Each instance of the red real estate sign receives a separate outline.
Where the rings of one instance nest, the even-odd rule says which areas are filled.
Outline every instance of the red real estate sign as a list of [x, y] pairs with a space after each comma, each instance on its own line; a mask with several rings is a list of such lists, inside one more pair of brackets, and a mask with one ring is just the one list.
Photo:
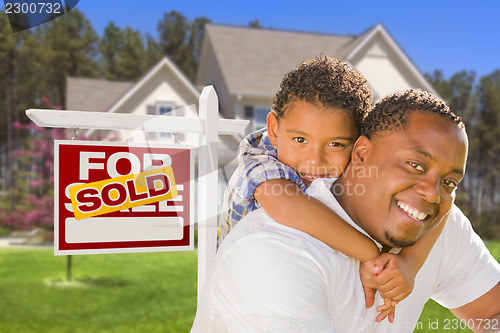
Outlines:
[[149, 146], [108, 142], [74, 141], [55, 141], [55, 224], [54, 255], [172, 251], [193, 250], [193, 198], [194, 166], [191, 149], [182, 146], [170, 147]]

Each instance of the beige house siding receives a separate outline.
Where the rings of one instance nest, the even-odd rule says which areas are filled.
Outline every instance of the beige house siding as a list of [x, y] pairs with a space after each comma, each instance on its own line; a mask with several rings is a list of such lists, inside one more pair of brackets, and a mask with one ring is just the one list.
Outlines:
[[389, 94], [411, 88], [417, 88], [436, 93], [432, 87], [415, 65], [381, 24], [379, 24], [366, 32], [364, 39], [359, 41], [357, 45], [347, 55], [347, 59], [366, 76], [375, 95], [375, 101]]
[[192, 97], [184, 87], [178, 85], [171, 81], [169, 72], [163, 67], [160, 72], [149, 80], [137, 91], [118, 108], [114, 111], [120, 113], [124, 113], [147, 114], [147, 106], [156, 104], [156, 103], [161, 101], [172, 102], [177, 107], [193, 104], [198, 104], [198, 100]]
[[[145, 82], [128, 98], [115, 109], [114, 112], [121, 113], [146, 114], [157, 114], [157, 107], [159, 103], [167, 103], [172, 105], [174, 109], [182, 108], [182, 114], [177, 114], [188, 117], [197, 117], [196, 109], [198, 101], [188, 89], [178, 83], [171, 70], [164, 66]], [[124, 131], [120, 131], [119, 140], [144, 141], [144, 135], [139, 128], [138, 131], [128, 132]], [[182, 143], [195, 145], [198, 144], [198, 134], [186, 133], [180, 136]], [[160, 140], [170, 143], [174, 143], [174, 136], [161, 136], [156, 133], [148, 133], [148, 139], [153, 141]], [[190, 105], [195, 105], [195, 108], [185, 108]]]
[[365, 75], [374, 93], [375, 100], [377, 100], [391, 93], [415, 87], [412, 83], [409, 72], [401, 66], [397, 66], [398, 60], [382, 42], [378, 41], [373, 41], [360, 52], [365, 54], [359, 57], [361, 61], [357, 62], [353, 58], [353, 65]]

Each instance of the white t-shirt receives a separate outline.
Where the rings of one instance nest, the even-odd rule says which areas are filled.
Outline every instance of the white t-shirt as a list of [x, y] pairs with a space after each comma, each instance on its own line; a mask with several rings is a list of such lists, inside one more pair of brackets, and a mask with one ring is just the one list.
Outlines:
[[[488, 291], [500, 281], [500, 266], [474, 232], [467, 218], [454, 205], [449, 221], [416, 278], [413, 293], [397, 305], [395, 322], [391, 324], [386, 319], [381, 323], [374, 323], [377, 314], [375, 307], [383, 302], [377, 293], [374, 307], [367, 309], [359, 276], [359, 261], [332, 249], [327, 245], [303, 232], [281, 225], [268, 216], [262, 208], [252, 212], [230, 232], [218, 251], [211, 276], [206, 281], [199, 304], [192, 332], [360, 332], [412, 332], [427, 300], [431, 297], [447, 308], [457, 308], [470, 302]], [[318, 179], [312, 183], [307, 192], [323, 202], [356, 228], [361, 230], [348, 216], [330, 192], [332, 180]]]

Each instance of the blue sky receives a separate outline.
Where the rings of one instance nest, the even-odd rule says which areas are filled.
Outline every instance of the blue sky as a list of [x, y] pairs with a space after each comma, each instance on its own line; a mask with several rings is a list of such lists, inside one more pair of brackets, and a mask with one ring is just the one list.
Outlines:
[[203, 16], [208, 18], [214, 23], [247, 26], [249, 21], [258, 19], [263, 27], [279, 29], [336, 34], [351, 34], [358, 35], [380, 21], [422, 72], [431, 72], [435, 69], [441, 69], [447, 77], [460, 70], [474, 70], [479, 76], [489, 74], [500, 67], [500, 0], [469, 1], [457, 0], [384, 1], [362, 0], [355, 1], [319, 0], [312, 1], [234, 0], [217, 1], [185, 0], [80, 0], [77, 7], [84, 12], [98, 33], [102, 34], [106, 25], [111, 21], [121, 27], [129, 26], [139, 31], [157, 36], [156, 26], [164, 13], [173, 10], [179, 11], [189, 19]]

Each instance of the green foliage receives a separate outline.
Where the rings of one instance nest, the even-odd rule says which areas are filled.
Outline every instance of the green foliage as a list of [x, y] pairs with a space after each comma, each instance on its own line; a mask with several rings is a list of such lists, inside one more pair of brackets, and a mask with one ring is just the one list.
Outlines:
[[8, 236], [11, 232], [11, 229], [7, 227], [3, 226], [0, 225], [0, 237], [4, 237]]
[[14, 151], [19, 147], [26, 136], [15, 130], [13, 126], [15, 122], [28, 123], [22, 108], [35, 99], [37, 82], [40, 78], [37, 63], [30, 67], [30, 63], [35, 63], [36, 58], [39, 54], [31, 49], [36, 49], [36, 32], [28, 31], [21, 33], [13, 34], [6, 15], [0, 14], [0, 62], [3, 66], [0, 66], [0, 114], [2, 115], [0, 123], [0, 151], [3, 169], [6, 175], [0, 179], [1, 190], [7, 193], [7, 199], [9, 207], [14, 207], [16, 203], [13, 190], [16, 185], [14, 174], [16, 159], [13, 155]]
[[23, 125], [15, 123], [16, 127], [32, 133], [32, 136], [25, 141], [22, 149], [16, 150], [13, 155], [17, 156], [17, 167], [15, 171], [15, 175], [17, 180], [16, 185], [12, 192], [16, 203], [15, 207], [11, 207], [8, 203], [4, 203], [0, 208], [0, 217], [4, 224], [9, 227], [15, 229], [30, 229], [34, 227], [52, 228], [54, 219], [53, 209], [54, 205], [53, 196], [54, 173], [53, 162], [54, 151], [53, 144], [54, 140], [64, 138], [64, 130], [60, 129], [51, 129], [41, 128], [33, 124]]
[[[158, 26], [160, 37], [157, 41], [152, 35], [142, 36], [138, 31], [128, 27], [121, 29], [111, 22], [106, 28], [103, 37], [99, 38], [85, 15], [76, 8], [64, 15], [39, 27], [13, 34], [6, 14], [0, 16], [0, 91], [0, 114], [6, 116], [0, 118], [0, 159], [5, 176], [0, 179], [0, 191], [8, 195], [0, 196], [0, 208], [11, 217], [31, 206], [26, 200], [32, 163], [40, 163], [15, 153], [25, 146], [25, 140], [29, 140], [34, 134], [28, 131], [20, 131], [13, 127], [13, 123], [26, 124], [30, 123], [23, 111], [30, 108], [43, 108], [66, 104], [66, 81], [68, 76], [83, 77], [102, 77], [112, 80], [136, 81], [165, 55], [170, 56], [183, 72], [193, 81], [195, 76], [203, 34], [204, 26], [209, 20], [205, 18], [197, 18], [191, 22], [178, 12], [166, 13], [164, 19], [159, 22]], [[23, 213], [8, 222], [0, 217], [0, 225], [23, 219]], [[43, 211], [50, 209], [45, 203], [39, 202], [39, 208]]]
[[489, 242], [486, 242], [486, 244], [490, 252], [493, 256], [495, 258], [499, 261], [500, 261], [500, 242], [498, 241], [493, 241]]
[[251, 21], [248, 23], [248, 26], [253, 28], [262, 29], [263, 27], [259, 21], [260, 20], [256, 19]]
[[159, 61], [162, 56], [159, 45], [158, 41], [152, 36], [150, 34], [146, 34], [145, 37], [145, 44], [146, 44], [144, 56], [144, 65], [147, 71], [151, 68]]
[[450, 79], [446, 79], [441, 71], [436, 71], [431, 75], [427, 73], [426, 77], [436, 90], [457, 114], [462, 115], [469, 138], [469, 150], [466, 174], [459, 188], [457, 203], [470, 219], [475, 229], [484, 239], [500, 239], [500, 190], [499, 186], [500, 166], [500, 69], [491, 74], [481, 77], [477, 82], [475, 73], [464, 71], [455, 73]]
[[99, 43], [99, 50], [101, 55], [102, 61], [102, 68], [107, 78], [112, 79], [110, 80], [116, 79], [116, 75], [118, 64], [118, 53], [121, 47], [122, 41], [121, 30], [111, 21], [105, 28], [104, 34]]
[[43, 66], [45, 74], [42, 83], [45, 88], [41, 95], [49, 98], [55, 105], [65, 105], [65, 100], [66, 78], [69, 76], [92, 77], [97, 75], [97, 45], [99, 38], [89, 21], [79, 9], [74, 9], [66, 14], [46, 24], [42, 25], [39, 30], [40, 36], [40, 45], [43, 56], [39, 61]]
[[209, 22], [209, 19], [203, 17], [197, 18], [191, 22], [182, 14], [172, 9], [169, 13], [165, 13], [163, 19], [159, 21], [157, 28], [159, 35], [159, 46], [162, 53], [170, 57], [177, 65], [184, 74], [193, 82], [195, 78], [201, 45], [203, 37], [204, 25]]
[[102, 71], [105, 77], [111, 80], [116, 80], [135, 81], [160, 59], [160, 52], [155, 52], [157, 49], [157, 45], [153, 43], [150, 38], [146, 40], [146, 44], [140, 32], [129, 27], [122, 29], [119, 28], [111, 21], [106, 28], [103, 36], [99, 44], [102, 60]]

